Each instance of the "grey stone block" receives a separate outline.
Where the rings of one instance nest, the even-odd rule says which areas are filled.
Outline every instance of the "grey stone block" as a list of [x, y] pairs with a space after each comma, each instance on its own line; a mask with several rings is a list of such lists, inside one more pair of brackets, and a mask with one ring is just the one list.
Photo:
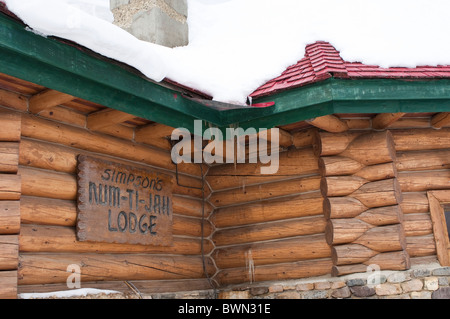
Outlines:
[[302, 299], [326, 299], [328, 295], [328, 292], [326, 291], [308, 291], [302, 293]]
[[413, 269], [411, 273], [412, 277], [416, 278], [420, 278], [427, 277], [431, 275], [431, 271], [427, 269]]
[[331, 295], [332, 295], [333, 298], [347, 298], [351, 296], [351, 292], [350, 289], [346, 286], [341, 288], [340, 288], [333, 291]]
[[375, 289], [367, 286], [354, 286], [350, 288], [350, 289], [354, 296], [359, 297], [367, 297], [375, 295], [376, 292]]
[[434, 299], [450, 299], [450, 287], [442, 287], [437, 290], [433, 292], [431, 298]]
[[366, 280], [362, 279], [352, 279], [348, 280], [346, 284], [347, 284], [348, 287], [358, 286], [362, 286], [366, 284]]
[[450, 276], [450, 267], [444, 267], [440, 268], [433, 270], [433, 273], [432, 271], [433, 276]]
[[170, 17], [158, 7], [155, 7], [148, 11], [142, 11], [136, 14], [133, 20], [131, 27], [127, 30], [139, 39], [168, 47], [184, 46], [188, 44], [188, 27], [187, 23], [182, 23], [175, 20]]

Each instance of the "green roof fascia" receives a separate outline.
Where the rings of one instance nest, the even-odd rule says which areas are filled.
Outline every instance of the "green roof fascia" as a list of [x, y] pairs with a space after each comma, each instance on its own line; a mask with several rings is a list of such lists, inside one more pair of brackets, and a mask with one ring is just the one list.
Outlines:
[[115, 62], [87, 53], [76, 47], [53, 38], [41, 36], [27, 30], [24, 25], [3, 14], [0, 14], [0, 72], [87, 100], [140, 117], [174, 127], [184, 127], [192, 131], [195, 119], [205, 119], [213, 125], [221, 125], [220, 116], [217, 110], [210, 109], [183, 97], [176, 91], [153, 82], [146, 78], [119, 65]]
[[329, 78], [329, 79], [303, 87], [292, 89], [253, 101], [259, 103], [272, 101], [276, 104], [271, 108], [255, 110], [248, 110], [246, 115], [242, 110], [232, 110], [223, 112], [223, 120], [225, 117], [227, 123], [239, 123], [239, 127], [271, 128], [277, 126], [286, 125], [313, 118], [330, 114], [349, 113], [357, 114], [374, 113], [392, 113], [450, 112], [450, 80], [446, 79], [432, 80], [367, 79], [345, 79]]

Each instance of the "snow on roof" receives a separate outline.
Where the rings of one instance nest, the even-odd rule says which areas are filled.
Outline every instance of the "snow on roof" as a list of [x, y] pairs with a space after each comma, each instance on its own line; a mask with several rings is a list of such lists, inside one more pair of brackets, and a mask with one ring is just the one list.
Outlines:
[[[188, 0], [189, 45], [171, 49], [141, 41], [113, 24], [107, 10], [109, 0], [3, 0], [8, 8], [28, 25], [34, 32], [46, 36], [56, 36], [73, 41], [107, 57], [120, 61], [138, 69], [146, 76], [155, 81], [167, 79], [211, 96], [216, 100], [234, 103], [244, 103], [249, 95], [267, 94], [278, 90], [277, 86], [289, 88], [286, 83], [297, 85], [329, 76], [348, 76], [403, 77], [407, 69], [422, 65], [434, 66], [450, 64], [450, 41], [445, 40], [450, 29], [450, 0], [313, 0]], [[304, 50], [317, 41], [325, 41], [332, 44], [337, 50], [327, 48], [319, 50], [317, 56]], [[415, 70], [427, 76], [436, 70]], [[288, 76], [290, 71], [297, 72], [295, 77]], [[394, 70], [385, 70], [392, 67], [403, 68]], [[300, 69], [308, 72], [298, 75]], [[311, 69], [308, 63], [316, 66]]]

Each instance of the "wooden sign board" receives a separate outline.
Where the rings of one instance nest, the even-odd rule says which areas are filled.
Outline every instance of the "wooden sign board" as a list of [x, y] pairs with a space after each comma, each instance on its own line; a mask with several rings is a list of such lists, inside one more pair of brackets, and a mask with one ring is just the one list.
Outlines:
[[81, 154], [78, 158], [78, 204], [77, 235], [78, 241], [86, 241], [150, 245], [167, 246], [172, 245], [172, 215], [173, 211], [172, 196], [172, 176], [161, 173], [99, 159]]

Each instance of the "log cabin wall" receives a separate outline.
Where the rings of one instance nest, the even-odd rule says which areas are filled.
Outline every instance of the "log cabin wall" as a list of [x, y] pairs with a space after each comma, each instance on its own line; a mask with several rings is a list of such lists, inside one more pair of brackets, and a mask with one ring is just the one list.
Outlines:
[[[0, 189], [0, 247], [0, 296], [16, 296], [18, 292], [42, 292], [68, 289], [67, 280], [72, 273], [68, 269], [68, 265], [79, 265], [81, 273], [81, 287], [103, 288], [130, 292], [130, 286], [142, 293], [177, 291], [212, 288], [204, 275], [204, 267], [210, 276], [217, 272], [210, 258], [202, 256], [209, 254], [213, 246], [210, 240], [205, 239], [202, 247], [202, 236], [207, 237], [211, 234], [212, 226], [208, 221], [202, 221], [202, 217], [208, 217], [211, 207], [203, 205], [202, 174], [207, 171], [196, 164], [179, 164], [179, 185], [175, 182], [173, 186], [173, 247], [86, 242], [77, 241], [76, 232], [77, 206], [77, 155], [85, 154], [125, 164], [164, 172], [173, 176], [175, 181], [175, 167], [171, 161], [168, 142], [155, 134], [155, 123], [142, 125], [138, 128], [117, 125], [107, 126], [101, 122], [67, 106], [74, 97], [58, 101], [50, 107], [40, 108], [38, 102], [55, 101], [54, 97], [36, 98], [44, 93], [25, 95], [0, 89], [0, 131], [2, 155]], [[5, 132], [16, 133], [14, 137], [9, 137]], [[18, 206], [20, 198], [20, 223]], [[42, 92], [48, 92], [38, 88]]]
[[[280, 170], [275, 176], [263, 176], [259, 174], [259, 164], [229, 164], [211, 167], [206, 178], [213, 191], [208, 200], [215, 208], [210, 220], [216, 228], [212, 236], [215, 247], [212, 255], [219, 271], [214, 279], [222, 286], [272, 280], [296, 279], [326, 274], [337, 276], [367, 272], [371, 265], [376, 265], [381, 270], [407, 270], [413, 265], [428, 264], [436, 261], [436, 248], [426, 191], [430, 190], [449, 189], [450, 128], [436, 130], [431, 127], [429, 118], [416, 117], [390, 122], [388, 129], [372, 129], [376, 122], [368, 118], [361, 121], [362, 125], [341, 133], [330, 133], [316, 128], [303, 130], [292, 134], [293, 142], [285, 144], [290, 148], [280, 154]], [[361, 120], [351, 119], [347, 123], [355, 123]]]
[[368, 266], [375, 265], [381, 270], [404, 270], [410, 268], [410, 257], [406, 250], [406, 241], [403, 223], [403, 215], [400, 205], [402, 201], [402, 194], [398, 180], [394, 142], [390, 131], [375, 132], [371, 131], [339, 133], [318, 132], [315, 146], [316, 154], [320, 156], [319, 165], [322, 177], [321, 184], [321, 191], [324, 198], [324, 211], [327, 221], [326, 236], [327, 242], [332, 248], [332, 258], [333, 262], [332, 275], [337, 276], [360, 272], [365, 272]]
[[20, 177], [18, 173], [19, 155], [19, 147], [21, 127], [21, 117], [17, 114], [8, 112], [4, 113], [0, 113], [0, 299], [15, 298], [17, 295], [17, 271], [19, 263], [19, 243], [20, 221], [20, 198], [21, 194]]
[[233, 284], [251, 283], [270, 280], [287, 280], [329, 274], [332, 265], [330, 248], [326, 241], [325, 234], [326, 223], [323, 213], [318, 160], [313, 151], [313, 130], [291, 135], [282, 131], [279, 144], [286, 150], [279, 154], [279, 171], [273, 175], [260, 175], [261, 164], [244, 163], [240, 164], [227, 164], [210, 167], [206, 179], [211, 189], [211, 194], [208, 200], [215, 209], [209, 220], [216, 226], [212, 237], [215, 247], [212, 256], [219, 271], [214, 279], [221, 287]]

